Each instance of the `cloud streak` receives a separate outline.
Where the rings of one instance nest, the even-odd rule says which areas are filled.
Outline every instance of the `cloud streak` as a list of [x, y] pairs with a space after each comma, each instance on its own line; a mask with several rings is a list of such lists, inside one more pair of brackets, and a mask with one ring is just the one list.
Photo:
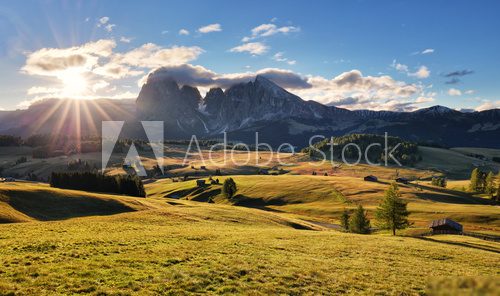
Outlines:
[[198, 31], [200, 33], [204, 34], [214, 32], [218, 32], [222, 31], [221, 25], [217, 23], [215, 23], [213, 24], [207, 25], [199, 28]]
[[265, 37], [267, 37], [278, 34], [287, 34], [300, 31], [300, 27], [290, 26], [286, 26], [278, 27], [276, 24], [272, 23], [268, 23], [266, 24], [262, 24], [258, 26], [253, 28], [251, 31], [251, 35], [243, 38], [241, 42], [248, 42], [255, 39]]
[[234, 47], [230, 49], [230, 52], [245, 52], [249, 53], [253, 55], [261, 55], [267, 52], [269, 48], [268, 46], [260, 42], [248, 42], [250, 43], [245, 43], [239, 46]]

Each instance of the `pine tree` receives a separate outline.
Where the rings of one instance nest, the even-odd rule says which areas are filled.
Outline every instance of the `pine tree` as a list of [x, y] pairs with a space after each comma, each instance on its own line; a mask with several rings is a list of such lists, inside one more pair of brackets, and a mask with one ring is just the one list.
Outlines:
[[495, 190], [494, 176], [492, 172], [490, 171], [487, 175], [485, 181], [484, 192], [489, 195], [492, 196]]
[[376, 212], [377, 223], [380, 228], [392, 230], [392, 234], [395, 235], [397, 229], [403, 229], [409, 226], [410, 224], [407, 218], [409, 214], [407, 207], [407, 203], [402, 200], [397, 184], [393, 183], [389, 187], [385, 192], [385, 196], [383, 200], [377, 209]]
[[340, 223], [341, 221], [341, 227], [344, 229], [342, 230], [348, 231], [349, 229], [349, 213], [345, 208], [341, 216]]
[[361, 205], [358, 205], [358, 206], [351, 218], [350, 217], [349, 224], [349, 229], [351, 232], [363, 234], [368, 234], [370, 231], [370, 222], [366, 216], [366, 212], [365, 211]]
[[235, 181], [231, 178], [227, 178], [224, 182], [222, 188], [222, 192], [225, 197], [229, 199], [231, 199], [235, 194], [237, 190], [237, 187]]
[[472, 171], [471, 175], [469, 189], [470, 191], [475, 192], [479, 191], [481, 183], [480, 180], [480, 176], [481, 174], [478, 168], [476, 168]]

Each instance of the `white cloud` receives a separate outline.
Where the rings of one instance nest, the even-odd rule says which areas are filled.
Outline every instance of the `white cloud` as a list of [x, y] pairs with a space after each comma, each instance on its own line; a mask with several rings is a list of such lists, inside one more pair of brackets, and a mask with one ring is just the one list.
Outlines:
[[466, 94], [470, 95], [475, 93], [475, 90], [468, 90], [464, 92], [466, 93], [464, 94]]
[[117, 26], [114, 24], [109, 23], [110, 19], [109, 17], [105, 16], [103, 17], [102, 17], [98, 20], [97, 27], [104, 27], [104, 29], [108, 32], [112, 32], [113, 28]]
[[110, 78], [117, 79], [134, 76], [143, 75], [145, 71], [133, 69], [129, 66], [113, 62], [110, 62], [106, 64], [93, 69], [93, 73]]
[[358, 70], [352, 70], [343, 73], [331, 79], [327, 79], [320, 76], [310, 76], [307, 81], [312, 85], [311, 89], [299, 92], [305, 96], [324, 103], [329, 102], [336, 98], [337, 99], [349, 97], [359, 98], [359, 104], [364, 103], [364, 105], [374, 105], [374, 107], [382, 101], [408, 99], [416, 94], [421, 93], [422, 88], [414, 84], [408, 84], [398, 81], [387, 75], [377, 76], [365, 76]]
[[59, 91], [59, 88], [52, 87], [36, 86], [28, 89], [27, 92], [28, 95], [45, 94], [50, 93], [54, 93]]
[[299, 32], [300, 28], [299, 27], [291, 26], [285, 26], [279, 27], [272, 23], [267, 23], [269, 24], [262, 24], [256, 27], [251, 30], [251, 36], [245, 37], [242, 40], [242, 42], [247, 42], [254, 39], [261, 37], [266, 37], [274, 35], [279, 33], [284, 34], [288, 34], [294, 32]]
[[482, 111], [492, 109], [496, 109], [500, 108], [500, 100], [496, 100], [498, 101], [484, 101], [482, 104], [475, 108], [476, 111]]
[[153, 43], [148, 43], [123, 54], [116, 54], [113, 60], [114, 63], [147, 68], [154, 68], [169, 65], [183, 64], [196, 59], [204, 50], [196, 46], [189, 47], [181, 46], [174, 46], [170, 48], [164, 48]]
[[113, 24], [108, 24], [105, 26], [105, 30], [108, 32], [112, 32], [113, 28], [117, 25]]
[[402, 73], [404, 73], [409, 76], [412, 77], [416, 77], [421, 79], [430, 77], [430, 70], [425, 66], [420, 66], [416, 72], [410, 72], [408, 65], [397, 63], [396, 59], [392, 61], [391, 67]]
[[291, 60], [285, 57], [283, 52], [277, 52], [273, 57], [274, 60], [280, 62], [284, 62], [290, 65], [295, 65], [296, 63], [296, 61], [295, 60]]
[[164, 30], [160, 33], [163, 35], [167, 34], [170, 32], [168, 30]]
[[112, 53], [114, 47], [116, 47], [116, 41], [103, 39], [95, 42], [90, 42], [81, 46], [59, 49], [61, 48], [43, 48], [37, 51], [28, 54], [26, 62], [21, 71], [25, 73], [33, 75], [54, 76], [60, 76], [68, 70], [77, 70], [82, 72], [89, 71], [98, 64], [99, 57], [109, 57]]
[[98, 26], [104, 25], [109, 22], [110, 18], [106, 16], [104, 17], [102, 17], [99, 19]]
[[430, 75], [430, 70], [425, 66], [420, 66], [418, 70], [416, 72], [412, 73], [408, 73], [409, 77], [410, 76], [416, 77], [421, 79], [426, 78], [428, 78]]
[[418, 97], [415, 101], [415, 103], [419, 104], [422, 103], [434, 102], [436, 100], [432, 97], [429, 97], [422, 96]]
[[261, 55], [267, 52], [269, 48], [269, 47], [264, 44], [260, 42], [249, 42], [251, 43], [246, 43], [235, 47], [230, 49], [231, 52], [247, 52], [253, 55]]
[[447, 93], [449, 94], [447, 95], [454, 96], [461, 96], [462, 94], [463, 93], [459, 90], [454, 88], [450, 88]]
[[130, 43], [131, 42], [133, 38], [128, 38], [123, 36], [120, 38], [120, 42], [126, 43]]
[[394, 59], [390, 67], [394, 67], [393, 68], [400, 72], [408, 73], [409, 71], [408, 66], [403, 64], [397, 63], [396, 59], [395, 61]]
[[435, 50], [431, 48], [430, 48], [423, 50], [421, 53], [422, 55], [434, 53]]
[[178, 33], [180, 35], [188, 35], [191, 33], [186, 29], [180, 29]]
[[106, 81], [102, 80], [101, 80], [97, 82], [92, 86], [92, 90], [95, 92], [101, 89], [105, 88], [110, 85], [110, 83]]
[[217, 32], [222, 31], [221, 25], [217, 23], [216, 23], [201, 27], [198, 30], [198, 32], [203, 33]]

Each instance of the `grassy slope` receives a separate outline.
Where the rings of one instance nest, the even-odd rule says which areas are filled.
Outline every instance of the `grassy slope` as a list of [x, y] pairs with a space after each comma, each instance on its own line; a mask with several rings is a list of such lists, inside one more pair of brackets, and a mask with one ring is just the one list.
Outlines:
[[[484, 170], [491, 170], [498, 171], [500, 167], [500, 164], [489, 161], [484, 161], [464, 155], [463, 152], [473, 152], [468, 149], [445, 149], [429, 147], [424, 147], [420, 146], [419, 149], [423, 157], [421, 162], [417, 163], [416, 167], [422, 169], [432, 169], [443, 172], [449, 177], [463, 179], [468, 178], [471, 172], [476, 166], [483, 167]], [[500, 153], [500, 150], [494, 149], [488, 149], [494, 152]]]
[[[132, 294], [149, 295], [162, 293], [181, 294], [193, 292], [223, 294], [243, 293], [256, 295], [342, 293], [357, 294], [394, 293], [405, 291], [410, 294], [423, 293], [427, 283], [442, 277], [478, 277], [499, 276], [498, 265], [500, 254], [491, 250], [473, 247], [477, 240], [469, 239], [466, 246], [448, 244], [445, 237], [442, 241], [430, 241], [404, 237], [366, 236], [327, 231], [315, 231], [297, 230], [276, 221], [272, 213], [233, 206], [179, 201], [167, 203], [162, 199], [163, 206], [156, 209], [124, 213], [116, 215], [79, 218], [62, 221], [9, 224], [0, 225], [0, 255], [3, 265], [0, 275], [0, 291], [42, 295], [82, 293]], [[495, 289], [493, 280], [481, 279], [478, 284]]]
[[462, 153], [466, 154], [470, 153], [483, 155], [490, 158], [495, 157], [500, 157], [500, 149], [483, 148], [469, 147], [455, 147], [457, 148], [452, 148], [449, 150], [453, 150]]
[[[330, 222], [336, 222], [343, 208], [353, 208], [359, 203], [363, 204], [369, 211], [369, 216], [373, 218], [373, 213], [388, 186], [388, 181], [374, 182], [367, 182], [355, 177], [282, 175], [280, 176], [233, 176], [238, 186], [238, 194], [232, 202], [238, 205], [263, 208], [306, 216], [306, 219], [318, 219]], [[409, 202], [409, 208], [412, 213], [410, 217], [418, 227], [425, 227], [430, 220], [447, 217], [451, 218], [463, 223], [469, 231], [474, 230], [500, 233], [500, 212], [497, 206], [490, 205], [488, 200], [472, 197], [463, 192], [438, 188], [423, 183], [418, 186], [412, 185], [400, 185], [400, 189], [404, 198]], [[211, 185], [204, 189], [197, 188], [194, 181], [172, 183], [165, 179], [145, 185], [150, 196], [160, 197], [184, 198], [199, 201], [207, 201], [210, 196], [216, 203], [229, 203], [220, 193], [221, 185]], [[226, 177], [220, 177], [221, 181]]]
[[58, 220], [81, 216], [100, 215], [107, 215], [133, 211], [149, 208], [151, 205], [145, 200], [130, 197], [105, 194], [91, 193], [73, 190], [67, 190], [52, 188], [45, 184], [25, 182], [11, 182], [7, 183], [0, 183], [0, 223], [4, 222], [23, 222], [35, 220]]

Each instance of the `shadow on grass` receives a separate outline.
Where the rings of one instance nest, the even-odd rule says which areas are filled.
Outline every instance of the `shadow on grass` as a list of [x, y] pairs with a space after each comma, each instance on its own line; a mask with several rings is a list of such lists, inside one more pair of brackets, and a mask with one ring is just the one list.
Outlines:
[[482, 198], [474, 197], [469, 194], [465, 192], [458, 191], [442, 188], [438, 188], [425, 185], [421, 185], [411, 184], [415, 188], [419, 188], [423, 190], [432, 191], [432, 193], [428, 192], [418, 192], [414, 194], [421, 199], [434, 201], [446, 203], [463, 204], [472, 204], [493, 205], [495, 202], [488, 200]]
[[476, 249], [482, 250], [495, 253], [500, 254], [500, 249], [498, 248], [490, 247], [473, 243], [457, 242], [448, 241], [436, 240], [429, 237], [414, 237], [417, 239], [444, 244], [458, 246]]
[[126, 212], [131, 212], [136, 210], [116, 200], [85, 196], [67, 196], [41, 190], [35, 191], [7, 191], [2, 194], [7, 198], [3, 200], [16, 210], [28, 216], [37, 220], [46, 221], [61, 220], [78, 217], [100, 215], [111, 215]]
[[286, 204], [283, 200], [275, 199], [276, 200], [270, 199], [272, 200], [266, 201], [261, 198], [253, 198], [240, 194], [238, 194], [231, 199], [233, 205], [246, 207], [259, 209], [267, 211], [281, 213], [282, 211], [276, 209], [270, 208], [268, 207], [271, 205], [282, 205]]

